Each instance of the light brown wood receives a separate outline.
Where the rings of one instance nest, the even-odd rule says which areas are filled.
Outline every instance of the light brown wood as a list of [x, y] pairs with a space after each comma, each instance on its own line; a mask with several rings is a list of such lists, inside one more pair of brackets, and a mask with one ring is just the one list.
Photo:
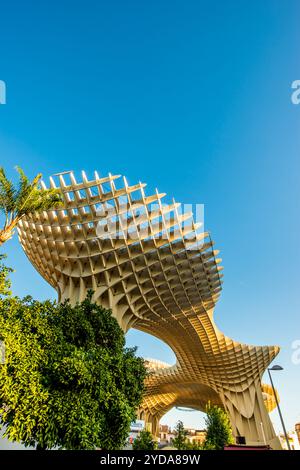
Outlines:
[[[95, 301], [110, 309], [124, 331], [133, 328], [149, 333], [165, 341], [173, 350], [177, 359], [175, 366], [159, 365], [151, 360], [148, 365], [154, 370], [146, 382], [146, 396], [138, 415], [146, 421], [157, 436], [159, 420], [172, 406], [183, 406], [203, 410], [208, 400], [225, 408], [229, 414], [235, 436], [245, 436], [247, 444], [265, 444], [264, 439], [274, 448], [281, 448], [267, 412], [276, 406], [272, 389], [261, 383], [262, 375], [279, 350], [276, 346], [253, 346], [236, 342], [220, 332], [214, 322], [213, 311], [221, 292], [222, 276], [220, 262], [209, 233], [202, 233], [189, 214], [180, 215], [179, 206], [174, 200], [169, 206], [162, 203], [163, 194], [157, 192], [147, 197], [142, 183], [131, 186], [117, 174], [99, 178], [97, 172], [92, 182], [82, 173], [82, 181], [77, 182], [73, 173], [57, 176], [65, 203], [63, 208], [38, 214], [34, 213], [23, 218], [18, 225], [19, 239], [29, 259], [45, 280], [57, 290], [60, 302], [68, 298], [73, 304], [84, 299], [88, 289], [93, 289]], [[123, 225], [130, 222], [130, 232], [135, 237], [130, 239]], [[254, 327], [259, 326], [259, 318], [253, 317]], [[54, 179], [50, 177], [50, 186], [57, 187]], [[99, 227], [106, 229], [105, 235], [99, 233]], [[116, 212], [112, 216], [112, 206]]]

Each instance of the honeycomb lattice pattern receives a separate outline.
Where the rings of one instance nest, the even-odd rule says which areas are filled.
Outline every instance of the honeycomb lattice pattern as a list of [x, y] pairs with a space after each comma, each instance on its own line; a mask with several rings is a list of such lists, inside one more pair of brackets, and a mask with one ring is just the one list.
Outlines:
[[60, 300], [69, 299], [74, 303], [83, 300], [88, 289], [93, 289], [95, 300], [111, 310], [125, 332], [132, 327], [149, 333], [165, 341], [174, 351], [177, 361], [175, 366], [156, 365], [155, 370], [147, 379], [147, 391], [140, 413], [152, 428], [153, 433], [157, 433], [159, 420], [172, 406], [185, 406], [203, 410], [208, 400], [224, 407], [229, 414], [235, 435], [245, 436], [248, 443], [272, 443], [273, 447], [279, 446], [267, 411], [274, 407], [274, 398], [271, 390], [261, 383], [262, 374], [279, 351], [278, 347], [252, 346], [236, 342], [219, 331], [213, 320], [213, 311], [220, 294], [222, 281], [220, 262], [209, 233], [200, 231], [201, 227], [193, 219], [192, 214], [181, 212], [181, 206], [174, 201], [167, 205], [161, 201], [165, 195], [157, 191], [149, 197], [144, 192], [145, 184], [141, 183], [131, 186], [120, 175], [99, 177], [97, 173], [91, 182], [82, 172], [82, 181], [77, 181], [71, 172], [57, 176], [58, 184], [50, 177], [51, 187], [60, 187], [64, 198], [64, 208], [39, 214], [33, 213], [19, 221], [18, 230], [21, 244], [30, 260], [39, 272], [57, 291]]

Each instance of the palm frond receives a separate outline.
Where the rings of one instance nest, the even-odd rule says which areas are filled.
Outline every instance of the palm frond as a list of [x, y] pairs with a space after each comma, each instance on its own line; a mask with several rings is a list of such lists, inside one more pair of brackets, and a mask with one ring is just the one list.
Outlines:
[[41, 175], [37, 175], [32, 182], [27, 178], [21, 177], [21, 180], [19, 184], [19, 190], [16, 198], [15, 205], [15, 214], [21, 214], [26, 213], [26, 209], [30, 204], [30, 200], [34, 197], [34, 193], [37, 188]]
[[63, 204], [63, 196], [61, 191], [55, 188], [47, 189], [40, 188], [40, 181], [43, 176], [39, 173], [31, 182], [20, 167], [16, 167], [19, 177], [18, 187], [16, 189], [12, 182], [7, 179], [4, 169], [0, 167], [0, 209], [5, 215], [5, 223], [3, 229], [0, 230], [0, 245], [12, 236], [14, 230], [19, 220], [25, 215], [35, 211], [42, 212], [40, 211], [55, 209]]
[[17, 166], [15, 166], [15, 168], [19, 175], [19, 180], [17, 197], [22, 194], [25, 189], [31, 184], [29, 179], [28, 178], [25, 174], [21, 167]]
[[13, 211], [15, 202], [16, 191], [13, 184], [6, 176], [4, 169], [1, 166], [0, 171], [0, 209], [4, 211], [6, 215]]
[[23, 203], [21, 207], [18, 208], [18, 215], [21, 216], [36, 211], [40, 212], [46, 210], [54, 209], [62, 205], [62, 195], [60, 190], [55, 188], [51, 189], [41, 189], [37, 187], [33, 187], [27, 197], [26, 202]]

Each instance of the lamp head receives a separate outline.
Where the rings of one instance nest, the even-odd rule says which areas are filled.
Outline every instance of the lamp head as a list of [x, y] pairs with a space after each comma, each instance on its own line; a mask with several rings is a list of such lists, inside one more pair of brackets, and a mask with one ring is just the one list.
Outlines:
[[278, 371], [284, 370], [282, 369], [284, 368], [279, 365], [275, 365], [273, 366], [267, 370]]

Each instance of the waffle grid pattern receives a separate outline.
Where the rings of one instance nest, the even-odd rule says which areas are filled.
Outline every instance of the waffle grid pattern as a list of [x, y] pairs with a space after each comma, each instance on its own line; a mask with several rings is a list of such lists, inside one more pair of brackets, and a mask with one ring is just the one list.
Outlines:
[[223, 275], [219, 257], [209, 233], [204, 231], [202, 226], [194, 221], [192, 213], [182, 211], [182, 206], [174, 200], [169, 204], [163, 204], [164, 194], [157, 190], [150, 196], [146, 195], [144, 182], [130, 186], [125, 178], [118, 175], [99, 176], [96, 171], [93, 179], [89, 180], [84, 172], [79, 183], [72, 171], [50, 178], [50, 186], [61, 188], [65, 205], [58, 210], [30, 214], [19, 222], [18, 229], [20, 242], [31, 262], [48, 283], [56, 289], [60, 302], [68, 298], [73, 304], [84, 299], [88, 289], [93, 289], [95, 301], [110, 309], [125, 332], [132, 327], [151, 334], [163, 340], [173, 349], [177, 360], [175, 366], [157, 366], [146, 379], [146, 395], [139, 413], [140, 418], [145, 419], [154, 434], [158, 433], [159, 419], [175, 405], [204, 410], [207, 400], [222, 406], [228, 411], [235, 436], [244, 435], [249, 443], [271, 443], [275, 448], [278, 444], [267, 412], [275, 407], [272, 391], [261, 383], [262, 374], [279, 351], [278, 347], [245, 345], [235, 341], [220, 332], [214, 322], [213, 311], [221, 292]]

